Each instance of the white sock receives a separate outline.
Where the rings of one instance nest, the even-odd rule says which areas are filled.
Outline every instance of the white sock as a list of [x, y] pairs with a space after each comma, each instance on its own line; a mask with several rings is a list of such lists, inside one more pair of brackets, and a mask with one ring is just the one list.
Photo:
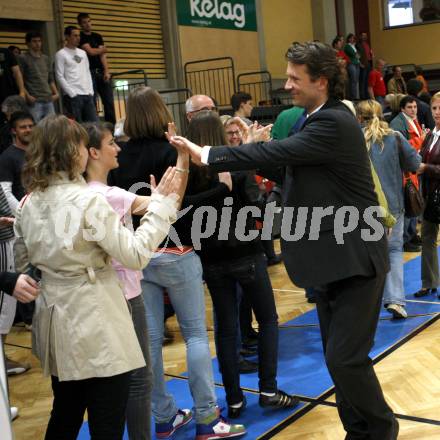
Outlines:
[[272, 397], [276, 395], [276, 393], [272, 393], [260, 392], [260, 394], [265, 396]]
[[243, 402], [243, 401], [236, 404], [228, 405], [232, 408], [241, 408], [243, 406]]

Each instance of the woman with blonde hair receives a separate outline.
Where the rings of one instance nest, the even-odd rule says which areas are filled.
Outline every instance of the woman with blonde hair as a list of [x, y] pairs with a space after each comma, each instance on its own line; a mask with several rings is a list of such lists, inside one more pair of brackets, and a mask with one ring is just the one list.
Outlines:
[[119, 217], [102, 195], [92, 192], [82, 177], [88, 158], [87, 144], [88, 136], [84, 128], [64, 116], [55, 115], [44, 118], [34, 129], [23, 172], [23, 182], [28, 194], [21, 202], [16, 214], [15, 231], [17, 238], [15, 245], [17, 268], [25, 272], [29, 263], [41, 271], [41, 293], [36, 302], [36, 309], [33, 321], [33, 350], [41, 362], [44, 373], [51, 375], [54, 400], [45, 440], [75, 440], [83, 422], [84, 413], [87, 409], [90, 434], [92, 440], [122, 440], [131, 371], [146, 366], [136, 335], [128, 306], [115, 271], [111, 265], [112, 257], [129, 269], [138, 270], [147, 265], [155, 248], [167, 234], [170, 226], [175, 220], [178, 207], [177, 194], [185, 190], [185, 182], [174, 168], [169, 168], [151, 198], [147, 212], [141, 219], [141, 225], [134, 234], [122, 225]]
[[440, 217], [438, 216], [440, 200], [440, 96], [440, 92], [436, 92], [431, 99], [431, 110], [433, 118], [435, 122], [435, 127], [426, 137], [421, 147], [420, 153], [423, 163], [418, 173], [422, 176], [422, 191], [426, 202], [423, 217], [421, 233], [422, 243], [421, 265], [422, 287], [419, 291], [415, 293], [415, 297], [422, 297], [437, 292], [437, 288], [440, 283], [438, 258], [437, 249], [437, 238], [439, 230]]
[[397, 221], [389, 236], [388, 245], [391, 269], [387, 276], [384, 290], [383, 301], [384, 305], [394, 318], [407, 318], [403, 285], [403, 241], [404, 207], [402, 172], [415, 172], [419, 167], [421, 160], [417, 153], [403, 136], [399, 132], [394, 132], [382, 118], [382, 109], [380, 104], [373, 100], [359, 102], [357, 109], [358, 118], [362, 125], [370, 158], [381, 183], [383, 191], [387, 199], [389, 210]]

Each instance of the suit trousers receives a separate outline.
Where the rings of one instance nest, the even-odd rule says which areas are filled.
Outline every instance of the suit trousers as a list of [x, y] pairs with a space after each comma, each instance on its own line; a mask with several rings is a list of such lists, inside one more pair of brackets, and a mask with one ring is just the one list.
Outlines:
[[439, 269], [437, 249], [437, 238], [439, 229], [439, 225], [435, 224], [423, 219], [421, 231], [422, 244], [421, 265], [422, 288], [437, 288], [440, 284]]
[[317, 306], [326, 363], [336, 388], [336, 399], [339, 415], [347, 433], [346, 440], [393, 440], [397, 438], [398, 424], [391, 409], [386, 402], [372, 364], [369, 353], [373, 345], [382, 301], [382, 297], [386, 274], [380, 274], [369, 277], [356, 276], [341, 280], [316, 289]]

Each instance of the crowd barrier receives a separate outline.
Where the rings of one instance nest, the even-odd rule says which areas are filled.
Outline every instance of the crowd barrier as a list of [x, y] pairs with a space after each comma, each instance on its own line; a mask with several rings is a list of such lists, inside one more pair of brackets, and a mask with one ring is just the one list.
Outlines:
[[230, 98], [236, 91], [234, 60], [230, 57], [220, 57], [187, 62], [184, 66], [184, 71], [186, 87], [191, 90], [195, 94], [203, 94], [212, 97], [219, 108], [230, 106]]

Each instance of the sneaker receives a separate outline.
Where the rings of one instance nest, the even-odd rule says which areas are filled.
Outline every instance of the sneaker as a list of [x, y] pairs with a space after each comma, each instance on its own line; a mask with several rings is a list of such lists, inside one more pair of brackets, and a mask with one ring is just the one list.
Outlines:
[[192, 419], [192, 412], [188, 409], [179, 409], [176, 414], [169, 422], [159, 423], [155, 423], [156, 438], [161, 439], [165, 439], [169, 438], [180, 428], [184, 426], [189, 423]]
[[297, 406], [300, 402], [296, 396], [290, 395], [279, 389], [273, 396], [267, 396], [260, 393], [259, 400], [259, 405], [262, 407], [270, 407], [274, 409], [291, 408]]
[[18, 408], [16, 407], [10, 407], [11, 421], [12, 421], [16, 418], [18, 417]]
[[246, 434], [246, 430], [244, 425], [238, 424], [231, 424], [225, 419], [220, 415], [211, 422], [206, 424], [200, 423], [196, 425], [196, 435], [195, 440], [213, 440], [227, 438], [237, 437]]
[[13, 375], [17, 375], [21, 374], [25, 372], [31, 368], [30, 364], [26, 363], [19, 363], [10, 359], [6, 356], [6, 366], [7, 374], [8, 376]]
[[386, 308], [388, 312], [392, 313], [394, 319], [404, 319], [408, 316], [404, 306], [397, 304], [387, 304]]

